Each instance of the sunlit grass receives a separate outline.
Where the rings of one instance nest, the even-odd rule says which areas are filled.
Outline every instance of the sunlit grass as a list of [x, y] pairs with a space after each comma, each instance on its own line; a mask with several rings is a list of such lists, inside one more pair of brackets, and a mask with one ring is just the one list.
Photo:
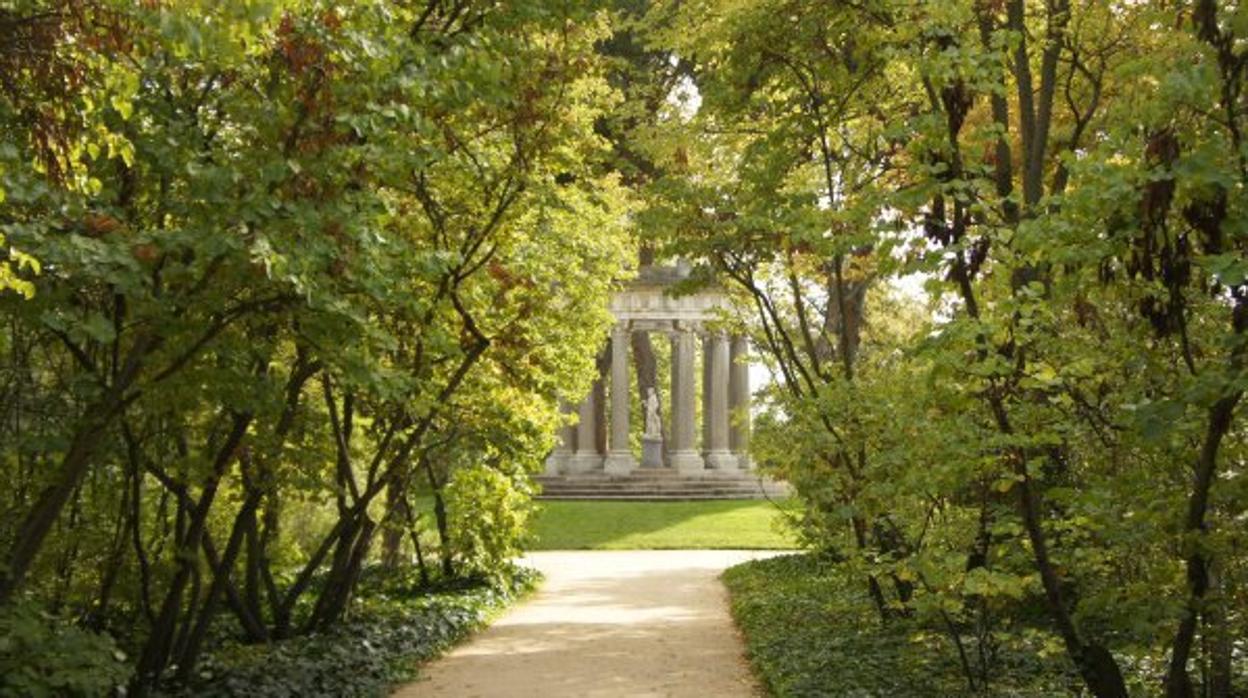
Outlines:
[[608, 550], [649, 549], [791, 549], [797, 546], [796, 539], [784, 523], [786, 502], [717, 500], [713, 501], [641, 502], [593, 501], [546, 501], [539, 504], [541, 511], [536, 518], [533, 541], [529, 547], [534, 550], [583, 549]]

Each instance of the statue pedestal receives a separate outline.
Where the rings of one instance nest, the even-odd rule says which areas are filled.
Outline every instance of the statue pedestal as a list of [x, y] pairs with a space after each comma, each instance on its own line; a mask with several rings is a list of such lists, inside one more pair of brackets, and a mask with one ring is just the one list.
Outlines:
[[661, 437], [653, 437], [643, 436], [642, 441], [643, 448], [642, 453], [641, 467], [646, 468], [659, 468], [663, 467], [663, 441]]

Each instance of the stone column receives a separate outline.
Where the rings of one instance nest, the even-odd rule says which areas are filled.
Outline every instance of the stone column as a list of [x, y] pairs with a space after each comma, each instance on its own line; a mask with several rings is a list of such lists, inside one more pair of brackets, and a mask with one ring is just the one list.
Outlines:
[[602, 458], [596, 449], [595, 392], [592, 388], [589, 393], [580, 404], [578, 409], [579, 419], [576, 428], [576, 439], [577, 445], [574, 454], [569, 458], [566, 470], [570, 473], [583, 473], [599, 469], [602, 465]]
[[749, 382], [749, 340], [742, 336], [733, 336], [731, 343], [731, 361], [729, 385], [730, 417], [729, 448], [732, 452], [737, 455], [741, 469], [750, 469], [749, 447], [750, 429], [750, 404], [751, 396]]
[[678, 471], [694, 473], [703, 471], [705, 466], [703, 459], [696, 449], [695, 442], [696, 428], [694, 374], [694, 354], [696, 350], [696, 338], [693, 332], [683, 328], [678, 330], [673, 340], [672, 365], [672, 446], [669, 452], [672, 467]]
[[727, 336], [721, 333], [712, 335], [709, 355], [711, 388], [710, 411], [706, 418], [709, 422], [710, 442], [706, 459], [707, 467], [719, 470], [729, 470], [738, 468], [738, 460], [729, 449], [729, 409], [728, 390], [730, 375], [730, 346]]
[[[564, 424], [556, 431], [556, 443], [552, 451], [546, 460], [545, 475], [556, 476], [562, 473], [566, 466], [567, 462], [573, 451], [575, 442], [575, 427], [571, 424]], [[560, 400], [560, 414], [566, 417], [571, 411], [568, 405]]]
[[610, 388], [611, 402], [609, 451], [604, 464], [604, 469], [608, 474], [628, 475], [636, 466], [636, 461], [632, 453], [629, 438], [630, 434], [629, 415], [630, 404], [628, 354], [630, 346], [630, 332], [624, 324], [619, 324], [613, 330], [611, 342], [611, 381]]
[[702, 339], [702, 387], [701, 408], [702, 422], [700, 451], [704, 456], [710, 451], [710, 421], [708, 417], [711, 410], [712, 383], [711, 372], [711, 362], [710, 358], [713, 352], [712, 345], [713, 339], [711, 334], [703, 334]]

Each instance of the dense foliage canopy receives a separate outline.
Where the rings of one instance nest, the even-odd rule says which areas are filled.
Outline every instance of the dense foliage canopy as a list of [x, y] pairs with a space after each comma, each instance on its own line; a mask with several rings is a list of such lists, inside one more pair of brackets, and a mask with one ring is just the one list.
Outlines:
[[[682, 257], [738, 301], [726, 323], [751, 336], [772, 373], [755, 426], [755, 461], [792, 484], [803, 505], [801, 531], [821, 562], [799, 571], [858, 585], [878, 623], [933, 629], [921, 645], [969, 691], [1027, 690], [1009, 663], [1029, 652], [1045, 666], [1042, 686], [1096, 695], [1232, 696], [1248, 673], [1248, 441], [1241, 401], [1248, 386], [1248, 10], [1232, 0], [607, 0], [251, 1], [7, 0], [0, 12], [0, 442], [0, 629], [22, 641], [0, 644], [0, 661], [71, 655], [43, 678], [86, 694], [128, 682], [138, 694], [193, 681], [202, 656], [231, 642], [270, 643], [339, 627], [354, 614], [374, 567], [415, 570], [420, 585], [468, 575], [502, 584], [527, 524], [531, 482], [567, 404], [589, 391], [607, 326], [606, 293], [638, 262]], [[661, 356], [641, 334], [632, 340], [641, 392], [659, 384]]]
[[1072, 2], [1068, 0], [950, 0], [832, 3], [795, 0], [656, 2], [647, 17], [653, 43], [684, 59], [700, 105], [673, 104], [668, 122], [636, 136], [666, 172], [647, 194], [667, 250], [706, 261], [706, 274], [738, 292], [745, 323], [777, 376], [758, 426], [757, 457], [795, 485], [807, 505], [805, 528], [812, 543], [856, 571], [883, 621], [920, 616], [942, 629], [972, 691], [999, 682], [1001, 646], [1038, 632], [1038, 650], [1062, 658], [1092, 694], [1229, 695], [1248, 639], [1247, 442], [1240, 410], [1248, 345], [1248, 94], [1248, 11], [1232, 2]]
[[[528, 500], [528, 473], [539, 465], [559, 419], [558, 402], [584, 391], [607, 316], [605, 293], [630, 254], [623, 228], [626, 198], [603, 163], [607, 150], [593, 123], [612, 102], [594, 44], [606, 35], [605, 17], [588, 3], [146, 2], [8, 2], [0, 12], [2, 44], [0, 227], [8, 247], [0, 387], [0, 512], [0, 604], [33, 604], [116, 637], [134, 662], [133, 686], [142, 694], [171, 675], [186, 682], [226, 611], [247, 642], [277, 639], [330, 627], [347, 614], [362, 570], [378, 558], [396, 568], [414, 552], [428, 582], [421, 532], [436, 529], [441, 575], [496, 575], [517, 548]], [[433, 495], [435, 522], [421, 520], [416, 498]]]

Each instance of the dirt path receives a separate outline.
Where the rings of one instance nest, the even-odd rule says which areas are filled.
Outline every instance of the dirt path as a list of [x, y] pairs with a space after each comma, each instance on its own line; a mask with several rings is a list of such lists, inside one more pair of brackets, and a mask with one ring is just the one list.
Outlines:
[[588, 696], [635, 697], [646, 696], [716, 698], [758, 696], [727, 608], [727, 594], [717, 577], [723, 569], [743, 561], [772, 554], [764, 551], [689, 551], [533, 552], [528, 561], [547, 576], [537, 595], [512, 610], [479, 635], [427, 668], [424, 680], [399, 688], [394, 698], [440, 697], [455, 698], [532, 697], [553, 698]]

